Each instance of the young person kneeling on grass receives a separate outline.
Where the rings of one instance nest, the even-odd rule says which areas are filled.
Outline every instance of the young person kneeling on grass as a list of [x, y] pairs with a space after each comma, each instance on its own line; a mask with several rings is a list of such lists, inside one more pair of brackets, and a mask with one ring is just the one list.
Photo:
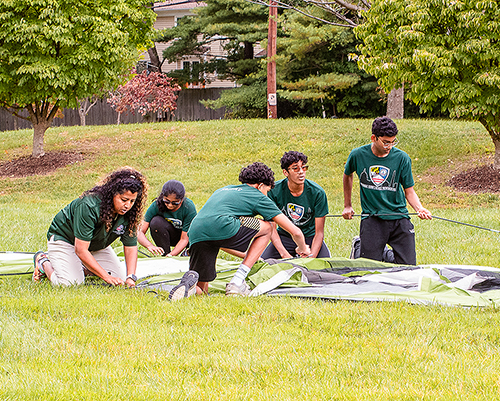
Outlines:
[[[230, 185], [215, 191], [202, 208], [192, 222], [188, 233], [190, 242], [190, 270], [199, 273], [198, 293], [208, 293], [208, 283], [216, 278], [216, 261], [219, 250], [224, 249], [245, 253], [243, 261], [231, 281], [226, 287], [226, 295], [248, 295], [251, 291], [245, 280], [253, 264], [257, 261], [270, 240], [272, 231], [271, 220], [290, 233], [297, 246], [297, 254], [303, 257], [308, 257], [311, 252], [300, 229], [289, 220], [266, 195], [269, 190], [274, 187], [274, 174], [271, 169], [262, 163], [256, 162], [242, 169], [239, 176], [240, 185]], [[256, 214], [262, 216], [263, 220], [255, 218]]]
[[[326, 193], [319, 185], [312, 181], [306, 179], [308, 157], [304, 154], [296, 151], [287, 151], [280, 160], [282, 171], [286, 178], [277, 182], [275, 187], [269, 192], [268, 196], [291, 222], [301, 229], [306, 239], [306, 243], [311, 247], [311, 257], [318, 258], [325, 258], [331, 256], [328, 248], [324, 241], [324, 229], [326, 217], [328, 213], [328, 205]], [[295, 250], [295, 244], [284, 230], [273, 230], [271, 241], [262, 255], [262, 259], [281, 259], [296, 257]]]
[[[52, 284], [68, 286], [83, 283], [86, 275], [92, 274], [101, 278], [107, 283], [116, 286], [125, 284], [130, 287], [135, 286], [137, 259], [137, 243], [136, 232], [140, 222], [147, 193], [147, 184], [144, 176], [134, 169], [125, 167], [110, 174], [100, 183], [69, 204], [54, 217], [47, 234], [48, 242], [48, 257], [42, 250], [36, 253], [34, 259], [35, 269], [33, 275], [33, 281], [39, 281], [46, 276]], [[124, 253], [126, 265], [126, 274], [120, 262], [110, 245], [119, 237], [124, 246]]]
[[[178, 256], [188, 245], [189, 240], [187, 233], [189, 229], [191, 222], [196, 215], [196, 209], [194, 203], [189, 199], [185, 197], [185, 190], [184, 186], [181, 182], [174, 180], [169, 180], [164, 185], [158, 197], [150, 206], [147, 210], [144, 218], [137, 233], [138, 242], [145, 247], [153, 254], [159, 256]], [[155, 244], [154, 246], [145, 236], [148, 229], [150, 229], [151, 236]], [[171, 250], [171, 246], [175, 247]]]

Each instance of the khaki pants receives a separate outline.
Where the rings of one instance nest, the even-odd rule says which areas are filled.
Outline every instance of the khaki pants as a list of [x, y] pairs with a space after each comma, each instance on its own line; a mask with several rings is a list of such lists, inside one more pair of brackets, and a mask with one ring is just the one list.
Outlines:
[[[48, 242], [48, 255], [54, 271], [51, 277], [51, 281], [53, 285], [61, 285], [66, 286], [83, 284], [85, 276], [84, 271], [84, 266], [76, 254], [74, 246], [64, 241], [59, 240], [55, 242], [52, 237]], [[121, 262], [110, 246], [102, 250], [90, 252], [102, 268], [107, 271], [110, 275], [122, 278], [124, 281], [126, 277], [126, 269], [125, 264]]]

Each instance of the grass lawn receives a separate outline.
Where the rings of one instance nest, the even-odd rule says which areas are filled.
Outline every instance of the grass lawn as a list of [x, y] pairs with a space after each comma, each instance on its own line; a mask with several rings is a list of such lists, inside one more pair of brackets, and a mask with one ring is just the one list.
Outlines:
[[[499, 316], [497, 308], [471, 309], [389, 303], [328, 302], [283, 298], [228, 299], [222, 296], [195, 298], [172, 304], [147, 292], [91, 286], [75, 288], [52, 288], [48, 283], [34, 284], [26, 277], [1, 277], [0, 288], [0, 400], [185, 400], [489, 400], [500, 399]], [[327, 192], [331, 214], [340, 214], [343, 208], [342, 181], [343, 166], [351, 149], [369, 142], [371, 120], [248, 120], [162, 123], [123, 126], [51, 128], [45, 136], [46, 151], [79, 151], [86, 159], [45, 176], [18, 178], [0, 177], [0, 251], [34, 251], [46, 248], [46, 231], [55, 213], [109, 172], [125, 164], [138, 169], [148, 177], [151, 202], [167, 179], [178, 179], [186, 185], [187, 195], [200, 208], [217, 187], [237, 183], [239, 170], [253, 161], [262, 161], [271, 166], [280, 180], [279, 158], [287, 150], [300, 150], [309, 156], [308, 178], [319, 183]], [[406, 120], [398, 122], [400, 147], [412, 157], [416, 190], [423, 204], [437, 216], [500, 230], [500, 197], [496, 194], [465, 194], [445, 185], [450, 176], [467, 168], [492, 162], [494, 148], [488, 133], [477, 123], [430, 120]], [[417, 234], [417, 262], [500, 266], [498, 255], [499, 234], [438, 220], [420, 221], [413, 219]], [[349, 256], [351, 238], [357, 234], [360, 220], [327, 219], [326, 241], [335, 256]], [[32, 131], [0, 132], [0, 163], [31, 153]], [[357, 189], [354, 194], [356, 212], [360, 212]]]

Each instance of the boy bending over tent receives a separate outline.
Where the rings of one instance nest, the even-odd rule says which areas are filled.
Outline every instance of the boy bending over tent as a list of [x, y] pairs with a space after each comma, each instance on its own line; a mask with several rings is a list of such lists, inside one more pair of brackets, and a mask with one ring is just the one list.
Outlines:
[[[208, 292], [208, 284], [216, 278], [216, 261], [218, 253], [221, 248], [240, 252], [246, 252], [242, 262], [230, 283], [226, 287], [226, 295], [248, 295], [251, 291], [245, 280], [253, 264], [257, 261], [270, 240], [272, 231], [271, 220], [288, 232], [297, 245], [296, 253], [302, 257], [307, 257], [311, 254], [310, 247], [306, 244], [303, 232], [289, 220], [266, 195], [268, 191], [274, 187], [274, 172], [263, 163], [257, 162], [242, 169], [239, 176], [240, 185], [230, 185], [215, 191], [192, 221], [188, 234], [190, 242], [190, 269], [199, 273], [198, 290], [200, 294]], [[263, 220], [255, 218], [256, 214], [262, 216]]]

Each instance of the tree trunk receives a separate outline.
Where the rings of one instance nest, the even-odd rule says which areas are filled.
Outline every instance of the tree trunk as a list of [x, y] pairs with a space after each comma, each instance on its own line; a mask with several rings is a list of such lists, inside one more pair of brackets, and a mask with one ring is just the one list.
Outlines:
[[32, 124], [34, 129], [32, 157], [38, 158], [44, 155], [44, 135], [46, 131], [51, 125], [52, 121], [58, 110], [59, 99], [53, 104], [47, 101], [38, 102], [34, 104], [26, 106], [29, 116], [29, 120]]
[[32, 157], [34, 158], [38, 158], [44, 155], [44, 135], [46, 131], [50, 125], [47, 121], [43, 121], [36, 124], [32, 122], [34, 130], [33, 142], [33, 146]]
[[485, 128], [490, 135], [494, 144], [495, 152], [493, 164], [493, 168], [500, 172], [500, 122], [496, 119], [489, 119], [482, 117], [478, 120]]
[[493, 138], [492, 137], [495, 148], [495, 153], [493, 165], [493, 168], [499, 171], [500, 171], [500, 139], [497, 139]]
[[395, 119], [404, 119], [404, 85], [402, 85], [401, 88], [394, 89], [388, 94], [387, 105], [387, 110], [386, 114], [388, 118]]
[[79, 100], [79, 106], [78, 111], [80, 119], [80, 123], [82, 127], [86, 125], [86, 116], [89, 112], [92, 107], [96, 104], [98, 100], [95, 96], [91, 98], [86, 98], [82, 100]]
[[78, 111], [80, 119], [80, 124], [81, 126], [85, 126], [86, 124], [86, 115], [87, 99], [80, 101], [80, 106], [78, 109]]
[[253, 59], [254, 57], [254, 50], [253, 43], [249, 42], [244, 42], [244, 59]]
[[148, 49], [148, 54], [150, 59], [150, 63], [153, 68], [153, 72], [161, 72], [161, 64], [159, 56], [155, 45], [152, 48]]

